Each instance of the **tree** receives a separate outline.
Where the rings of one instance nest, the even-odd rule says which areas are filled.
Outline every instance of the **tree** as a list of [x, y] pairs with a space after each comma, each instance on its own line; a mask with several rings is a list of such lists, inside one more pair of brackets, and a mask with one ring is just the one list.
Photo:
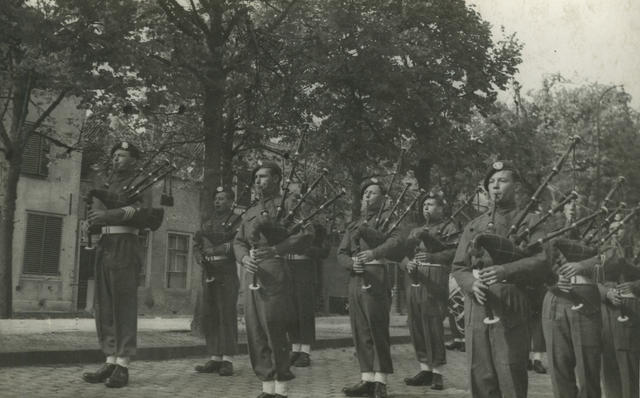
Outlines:
[[359, 208], [358, 183], [367, 176], [389, 174], [397, 162], [402, 137], [418, 139], [408, 163], [414, 167], [421, 186], [429, 186], [430, 169], [436, 164], [454, 170], [452, 159], [460, 157], [458, 149], [468, 150], [471, 136], [460, 127], [475, 111], [486, 112], [495, 100], [497, 90], [504, 87], [516, 70], [519, 59], [520, 46], [512, 36], [496, 43], [492, 41], [489, 25], [462, 1], [353, 1], [331, 0], [313, 3], [307, 10], [314, 13], [306, 17], [295, 42], [288, 50], [287, 63], [292, 65], [295, 59], [303, 59], [307, 63], [301, 79], [305, 98], [303, 110], [312, 114], [319, 125], [313, 146], [321, 150], [325, 158], [345, 169], [352, 184], [352, 211], [357, 215]]
[[[129, 27], [130, 13], [124, 5], [100, 19], [90, 19], [81, 18], [77, 7], [69, 7], [73, 1], [62, 1], [58, 2], [13, 0], [5, 3], [0, 10], [0, 89], [2, 100], [0, 107], [0, 153], [0, 196], [2, 200], [0, 207], [0, 318], [11, 317], [12, 307], [12, 257], [13, 225], [18, 182], [24, 149], [32, 135], [39, 133], [54, 144], [64, 146], [70, 151], [79, 149], [67, 137], [46, 127], [54, 111], [65, 100], [79, 101], [93, 88], [98, 88], [104, 83], [95, 69], [113, 49], [109, 45]], [[98, 9], [96, 2], [78, 2], [79, 7]]]

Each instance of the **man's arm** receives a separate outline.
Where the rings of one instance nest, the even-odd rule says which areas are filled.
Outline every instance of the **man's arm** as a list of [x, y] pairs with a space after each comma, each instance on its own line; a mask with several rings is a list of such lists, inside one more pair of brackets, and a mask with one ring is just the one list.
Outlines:
[[473, 284], [476, 279], [472, 273], [471, 265], [469, 257], [468, 248], [471, 242], [471, 234], [470, 227], [466, 226], [460, 238], [454, 257], [452, 264], [452, 274], [461, 288], [465, 293], [470, 294], [473, 292]]
[[337, 260], [339, 265], [349, 270], [351, 270], [353, 266], [353, 260], [351, 254], [351, 233], [348, 227], [342, 238], [338, 248], [337, 255]]

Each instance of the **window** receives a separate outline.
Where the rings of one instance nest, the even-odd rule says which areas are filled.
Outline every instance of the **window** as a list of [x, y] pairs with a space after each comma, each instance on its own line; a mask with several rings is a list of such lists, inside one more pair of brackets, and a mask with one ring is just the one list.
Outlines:
[[27, 212], [27, 222], [23, 270], [23, 274], [48, 275], [59, 275], [59, 264], [63, 218], [58, 216]]
[[150, 238], [150, 231], [146, 230], [140, 233], [138, 237], [141, 248], [142, 253], [141, 258], [141, 266], [139, 274], [138, 282], [138, 286], [142, 287], [146, 286], [147, 270], [147, 263], [148, 253]]
[[49, 142], [42, 136], [35, 134], [31, 134], [24, 149], [23, 160], [21, 171], [24, 174], [33, 176], [46, 177], [48, 176], [48, 164]]
[[190, 236], [185, 234], [169, 233], [168, 238], [167, 269], [167, 288], [179, 288], [183, 289], [187, 287], [187, 277], [189, 253], [189, 246]]

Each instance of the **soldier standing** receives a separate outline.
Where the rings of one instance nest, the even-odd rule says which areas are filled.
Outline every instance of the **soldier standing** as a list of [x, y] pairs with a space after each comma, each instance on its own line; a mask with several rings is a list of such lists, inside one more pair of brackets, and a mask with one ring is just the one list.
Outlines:
[[[526, 397], [528, 384], [527, 367], [530, 340], [527, 321], [529, 317], [528, 302], [523, 286], [547, 268], [546, 255], [542, 250], [529, 257], [499, 265], [492, 265], [486, 255], [479, 258], [471, 250], [472, 242], [477, 235], [487, 232], [505, 237], [520, 212], [516, 205], [516, 192], [521, 185], [520, 177], [515, 167], [503, 162], [494, 162], [482, 182], [494, 205], [491, 210], [471, 221], [465, 228], [459, 242], [453, 263], [453, 274], [460, 286], [467, 295], [465, 303], [467, 357], [469, 364], [471, 393], [473, 397], [492, 397], [517, 398]], [[500, 320], [494, 324], [486, 321], [489, 304]], [[532, 214], [524, 219], [522, 227], [528, 227], [534, 222]], [[535, 231], [531, 239], [535, 241], [543, 235]]]
[[[128, 369], [131, 358], [136, 352], [137, 316], [137, 291], [141, 262], [141, 249], [138, 238], [138, 227], [130, 226], [130, 222], [142, 209], [151, 206], [151, 194], [148, 189], [142, 195], [138, 195], [133, 202], [124, 206], [102, 210], [91, 210], [87, 217], [91, 225], [100, 225], [102, 235], [96, 249], [96, 291], [94, 307], [97, 333], [101, 348], [106, 357], [105, 363], [97, 372], [84, 373], [81, 378], [89, 383], [98, 383], [105, 382], [106, 387], [117, 388], [127, 386], [129, 378]], [[126, 142], [120, 142], [112, 147], [110, 153], [112, 160], [112, 173], [108, 193], [117, 198], [129, 196], [126, 190], [136, 177], [136, 164], [140, 157], [140, 151], [133, 145]]]
[[[282, 171], [275, 162], [263, 162], [253, 171], [254, 185], [260, 201], [246, 212], [234, 241], [235, 258], [240, 259], [246, 271], [244, 284], [251, 285], [246, 291], [245, 313], [250, 361], [255, 373], [262, 382], [262, 392], [259, 398], [286, 397], [288, 392], [288, 381], [295, 377], [290, 371], [289, 355], [290, 349], [287, 335], [291, 311], [291, 275], [284, 261], [284, 257], [305, 247], [313, 238], [313, 231], [306, 227], [294, 235], [286, 237], [277, 231], [282, 229], [277, 224], [278, 213], [286, 213], [287, 209], [279, 209], [281, 201], [279, 186], [282, 179]], [[259, 229], [261, 223], [265, 220], [270, 224], [269, 228]], [[253, 285], [254, 275], [257, 283]]]
[[426, 222], [424, 226], [415, 228], [410, 232], [407, 244], [407, 257], [411, 259], [406, 266], [407, 273], [412, 282], [408, 292], [408, 318], [410, 333], [420, 368], [419, 374], [403, 379], [407, 385], [414, 386], [430, 385], [433, 390], [443, 390], [442, 366], [446, 364], [446, 357], [443, 320], [447, 313], [448, 295], [448, 280], [451, 264], [456, 248], [447, 241], [458, 231], [453, 224], [443, 222], [444, 210], [444, 200], [439, 196], [430, 193], [422, 202], [422, 212]]
[[633, 259], [633, 241], [629, 227], [619, 227], [620, 220], [611, 224], [611, 228], [617, 229], [609, 247], [605, 251], [606, 260], [604, 266], [603, 279], [599, 284], [603, 327], [602, 332], [603, 351], [602, 355], [603, 385], [607, 397], [636, 398], [640, 396], [639, 388], [640, 338], [640, 301], [637, 295], [640, 284], [640, 269], [632, 263]]
[[231, 376], [233, 372], [233, 357], [236, 353], [237, 337], [237, 304], [239, 285], [235, 260], [232, 248], [232, 242], [236, 232], [231, 228], [236, 222], [236, 216], [231, 214], [234, 197], [233, 191], [218, 186], [214, 199], [214, 212], [210, 220], [205, 223], [195, 237], [195, 254], [199, 263], [203, 266], [202, 307], [202, 327], [210, 359], [203, 365], [196, 366], [195, 370], [200, 373], [210, 373], [217, 372], [222, 376]]
[[[542, 324], [546, 346], [548, 363], [555, 397], [601, 397], [600, 371], [602, 347], [601, 336], [602, 324], [599, 291], [592, 277], [594, 268], [600, 261], [596, 256], [580, 262], [568, 262], [562, 265], [557, 264], [553, 261], [553, 279], [544, 298], [542, 309]], [[575, 215], [575, 201], [570, 201], [564, 208], [564, 213], [567, 224], [571, 223]], [[572, 239], [579, 239], [579, 232], [574, 230], [567, 235]], [[581, 304], [576, 303], [576, 298]], [[573, 279], [574, 283], [569, 282]]]
[[391, 302], [388, 273], [385, 259], [402, 246], [397, 232], [388, 236], [375, 230], [376, 215], [383, 204], [383, 189], [377, 179], [368, 179], [361, 186], [363, 209], [361, 218], [349, 224], [338, 249], [338, 262], [351, 272], [348, 289], [349, 314], [356, 352], [360, 366], [361, 381], [353, 386], [345, 387], [342, 391], [348, 396], [372, 396], [376, 398], [387, 397], [386, 385], [388, 375], [394, 372], [390, 353], [389, 314]]

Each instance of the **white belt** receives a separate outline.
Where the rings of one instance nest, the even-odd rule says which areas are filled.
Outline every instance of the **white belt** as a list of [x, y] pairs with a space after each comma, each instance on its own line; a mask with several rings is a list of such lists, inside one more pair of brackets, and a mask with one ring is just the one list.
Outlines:
[[365, 265], [385, 265], [386, 263], [385, 261], [379, 260], [373, 260], [364, 264]]
[[308, 260], [312, 259], [310, 257], [306, 255], [293, 254], [289, 254], [285, 257], [289, 260]]
[[636, 298], [636, 296], [632, 293], [626, 293], [624, 294], [620, 294], [620, 297], [623, 298]]
[[[435, 267], [443, 267], [443, 265], [439, 264], [417, 261], [418, 265], [422, 266]], [[474, 275], [475, 277], [475, 274]]]
[[139, 231], [138, 229], [133, 227], [127, 226], [103, 226], [101, 229], [101, 233], [104, 234], [132, 234], [137, 235]]
[[592, 280], [589, 278], [584, 276], [578, 275], [576, 275], [570, 278], [571, 285], [572, 284], [594, 284]]
[[227, 256], [210, 256], [212, 261], [219, 261], [228, 260], [231, 259]]

